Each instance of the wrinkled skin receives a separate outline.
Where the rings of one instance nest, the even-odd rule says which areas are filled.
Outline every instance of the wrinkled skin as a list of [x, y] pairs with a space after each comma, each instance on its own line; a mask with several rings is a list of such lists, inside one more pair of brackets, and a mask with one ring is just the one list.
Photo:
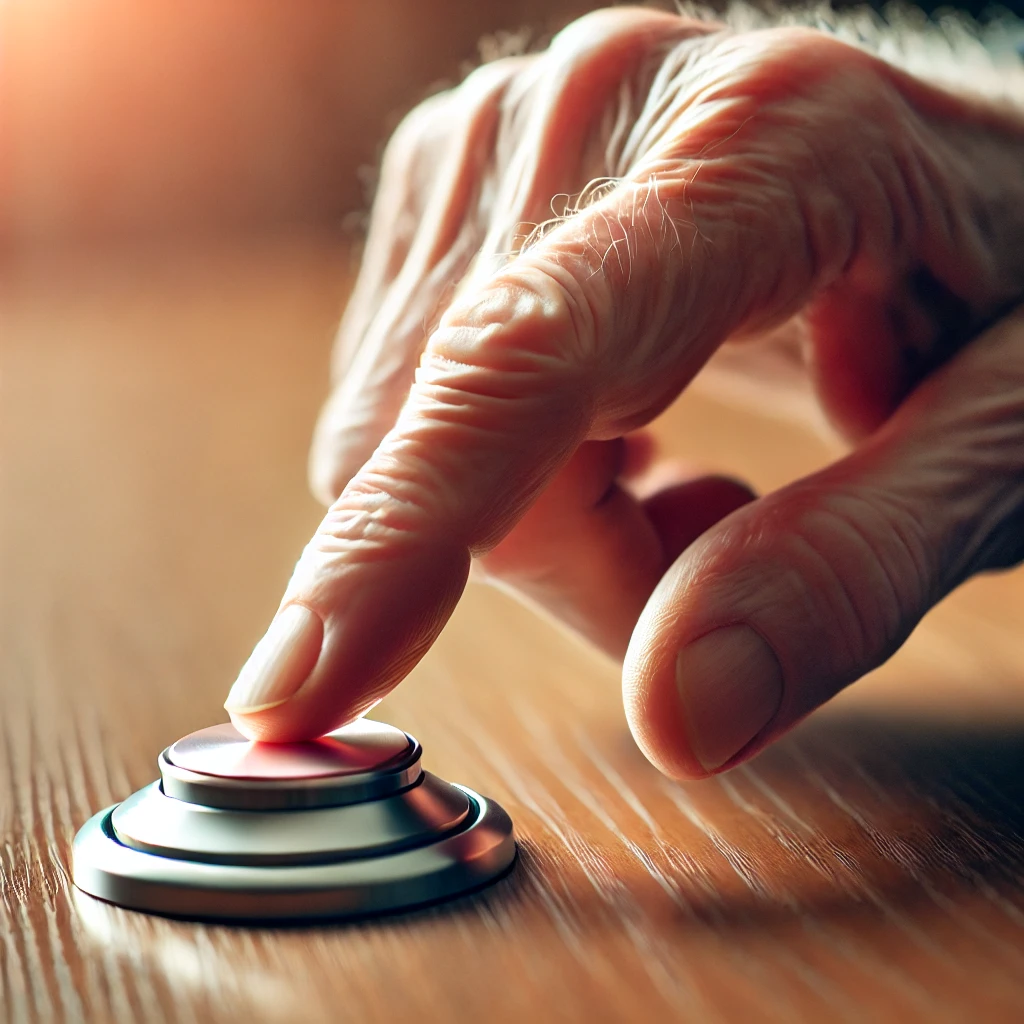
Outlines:
[[[314, 490], [331, 508], [299, 563], [281, 605], [309, 608], [304, 625], [258, 647], [226, 703], [240, 729], [257, 738], [283, 740], [318, 735], [368, 708], [399, 682], [433, 642], [459, 599], [472, 566], [541, 606], [623, 661], [624, 700], [629, 726], [647, 757], [670, 776], [695, 778], [740, 762], [895, 651], [930, 607], [969, 575], [1024, 558], [1024, 312], [1014, 309], [1024, 296], [1024, 113], [941, 91], [831, 37], [800, 28], [734, 33], [719, 26], [637, 8], [588, 15], [562, 32], [545, 52], [488, 64], [407, 116], [387, 148], [362, 269], [338, 338], [332, 395], [319, 421], [310, 465]], [[735, 365], [758, 374], [766, 351], [812, 388], [828, 418], [852, 441], [851, 454], [819, 473], [758, 499], [735, 481], [653, 464], [641, 428], [666, 407], [725, 342]], [[775, 330], [796, 316], [805, 327], [799, 346]]]

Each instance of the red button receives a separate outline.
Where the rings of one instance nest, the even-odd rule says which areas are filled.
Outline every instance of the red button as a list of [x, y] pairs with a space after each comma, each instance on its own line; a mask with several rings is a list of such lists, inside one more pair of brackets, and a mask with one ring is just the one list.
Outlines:
[[366, 719], [360, 719], [318, 739], [301, 743], [275, 744], [255, 742], [244, 737], [230, 724], [217, 725], [189, 734], [173, 744], [165, 754], [171, 763], [187, 771], [229, 779], [268, 780], [295, 780], [325, 778], [370, 773], [383, 768], [408, 753], [411, 745], [409, 737], [398, 728]]

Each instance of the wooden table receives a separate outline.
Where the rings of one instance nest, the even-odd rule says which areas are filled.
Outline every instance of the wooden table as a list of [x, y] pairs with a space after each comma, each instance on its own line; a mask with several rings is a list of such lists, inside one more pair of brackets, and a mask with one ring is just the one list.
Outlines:
[[[123, 911], [77, 894], [68, 882], [69, 841], [86, 816], [154, 778], [157, 751], [183, 733], [223, 719], [224, 691], [272, 613], [292, 563], [320, 515], [305, 489], [305, 447], [324, 382], [328, 345], [345, 287], [347, 258], [318, 240], [274, 240], [215, 251], [51, 259], [5, 270], [0, 301], [0, 1016], [2, 1021], [544, 1021], [942, 1021], [1019, 1019], [1024, 1010], [1024, 577], [1019, 573], [972, 583], [932, 615], [900, 656], [750, 765], [709, 783], [670, 784], [637, 753], [622, 719], [616, 669], [495, 592], [471, 588], [442, 640], [378, 715], [418, 735], [430, 769], [496, 797], [514, 817], [523, 854], [513, 875], [485, 894], [436, 909], [356, 925], [283, 929], [199, 926]], [[828, 458], [828, 448], [793, 429], [734, 413], [695, 392], [664, 419], [666, 444], [771, 486]]]

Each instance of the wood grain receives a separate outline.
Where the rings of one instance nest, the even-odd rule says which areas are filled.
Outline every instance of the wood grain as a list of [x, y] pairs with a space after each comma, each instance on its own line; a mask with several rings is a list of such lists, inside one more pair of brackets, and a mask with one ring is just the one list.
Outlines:
[[[616, 669], [496, 592], [472, 588], [435, 650], [379, 714], [421, 738], [431, 770], [495, 796], [515, 818], [523, 854], [514, 875], [486, 893], [442, 908], [349, 926], [259, 929], [199, 926], [126, 912], [73, 893], [67, 871], [70, 838], [90, 813], [154, 778], [156, 752], [183, 733], [222, 719], [224, 689], [270, 617], [292, 563], [319, 516], [304, 484], [305, 446], [324, 384], [329, 337], [344, 293], [345, 255], [313, 239], [248, 244], [244, 250], [34, 264], [7, 272], [0, 307], [0, 1016], [2, 1021], [332, 1021], [457, 1020], [908, 1021], [1015, 1020], [1024, 1012], [1024, 578], [1019, 572], [972, 583], [934, 612], [900, 656], [750, 765], [712, 782], [684, 785], [666, 782], [636, 752], [622, 718]], [[693, 393], [659, 425], [667, 446], [772, 486], [829, 458], [825, 444]]]

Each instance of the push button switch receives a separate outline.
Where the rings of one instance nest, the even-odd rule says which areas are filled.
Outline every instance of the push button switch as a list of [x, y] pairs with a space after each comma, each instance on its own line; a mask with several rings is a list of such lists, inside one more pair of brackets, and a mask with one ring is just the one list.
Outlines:
[[503, 873], [516, 857], [511, 822], [501, 808], [468, 789], [447, 783], [420, 769], [420, 746], [412, 737], [383, 723], [361, 720], [313, 742], [280, 745], [251, 743], [228, 724], [203, 730], [181, 739], [159, 755], [161, 779], [90, 819], [74, 839], [72, 876], [77, 887], [99, 898], [131, 908], [203, 919], [285, 919], [373, 914], [443, 899], [480, 887]]

